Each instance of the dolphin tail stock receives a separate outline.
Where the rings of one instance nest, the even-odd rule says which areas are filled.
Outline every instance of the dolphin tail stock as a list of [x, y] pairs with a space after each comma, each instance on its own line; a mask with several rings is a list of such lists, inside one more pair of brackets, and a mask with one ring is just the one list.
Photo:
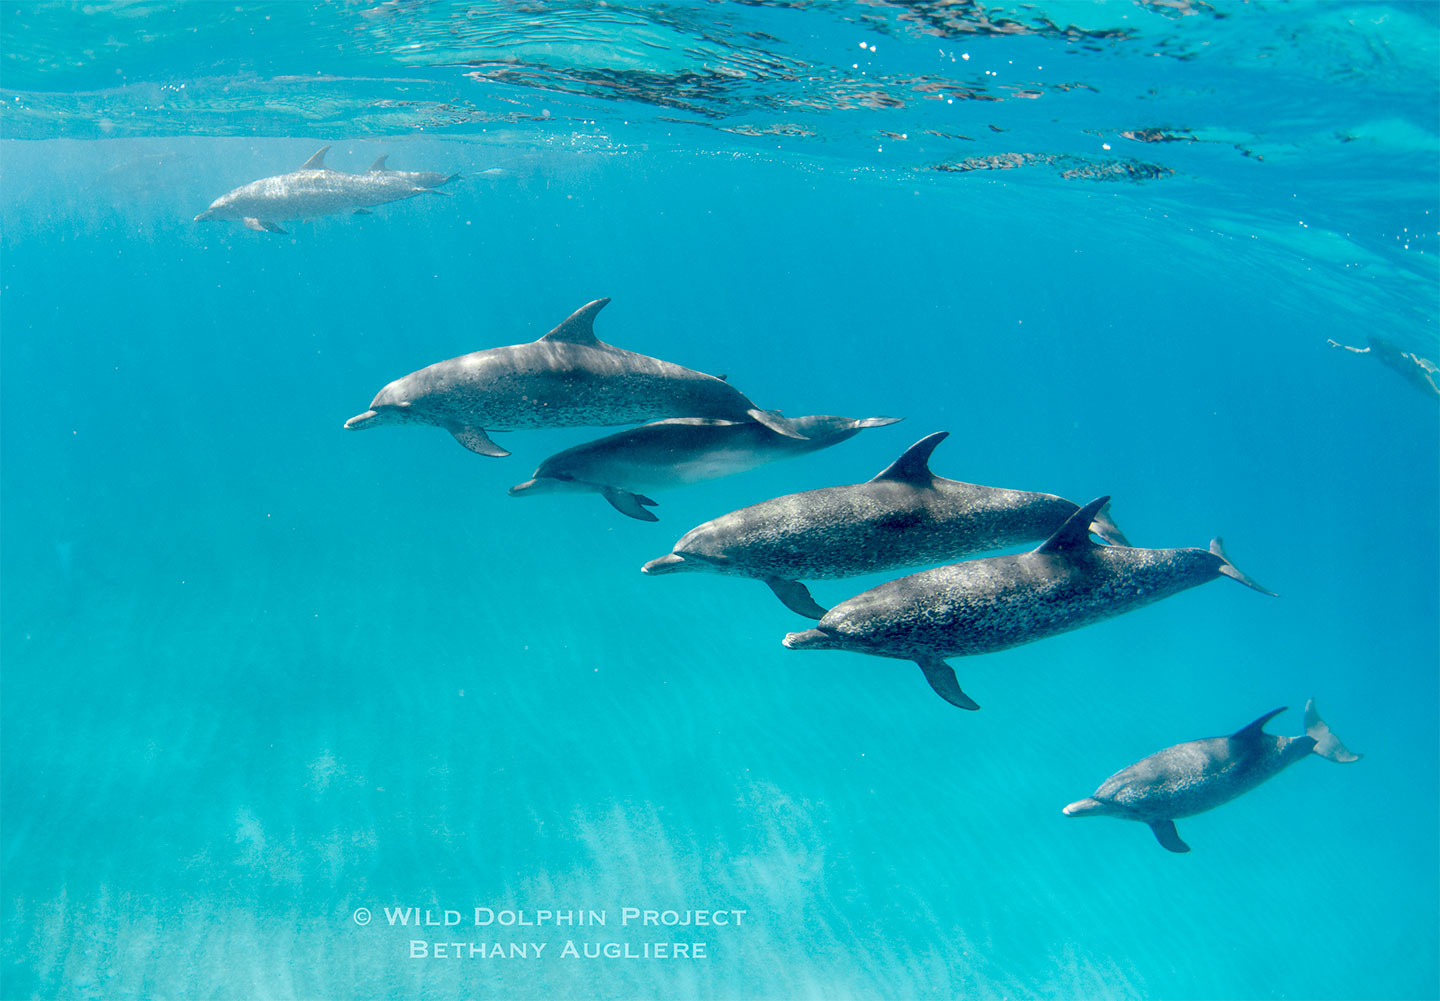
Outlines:
[[1235, 567], [1224, 550], [1223, 541], [1220, 537], [1216, 537], [1211, 540], [1209, 551], [1221, 561], [1218, 572], [1234, 579], [1248, 587], [1268, 596], [1278, 597], [1277, 593], [1267, 590]]
[[788, 609], [798, 614], [818, 621], [823, 618], [827, 610], [816, 603], [805, 585], [796, 580], [769, 575], [761, 579]]
[[1179, 836], [1173, 820], [1156, 820], [1148, 824], [1159, 843], [1168, 850], [1175, 853], [1188, 853], [1191, 849]]
[[1363, 756], [1349, 751], [1331, 731], [1318, 712], [1314, 699], [1309, 699], [1305, 707], [1304, 720], [1307, 735], [1316, 742], [1312, 752], [1332, 762], [1343, 763], [1350, 763], [1358, 760]]
[[659, 506], [657, 502], [647, 496], [607, 486], [601, 490], [602, 496], [619, 512], [633, 519], [650, 522], [655, 522], [659, 520], [657, 516], [645, 508]]
[[970, 710], [980, 710], [980, 706], [961, 690], [953, 669], [938, 657], [916, 660], [933, 690], [949, 703], [960, 708]]
[[754, 420], [780, 435], [799, 440], [809, 440], [808, 436], [800, 432], [794, 423], [777, 411], [752, 408], [746, 412]]
[[1129, 548], [1131, 545], [1125, 535], [1112, 520], [1109, 502], [1101, 507], [1092, 520], [1090, 530], [1110, 545]]

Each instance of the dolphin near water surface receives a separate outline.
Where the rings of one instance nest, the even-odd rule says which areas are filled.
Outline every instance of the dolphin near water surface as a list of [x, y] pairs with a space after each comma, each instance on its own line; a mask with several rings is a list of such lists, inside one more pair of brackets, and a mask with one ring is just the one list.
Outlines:
[[385, 166], [388, 155], [379, 157], [365, 174], [355, 174], [334, 170], [325, 165], [324, 159], [331, 146], [324, 146], [296, 171], [250, 182], [219, 197], [204, 211], [195, 216], [195, 221], [216, 220], [242, 220], [247, 228], [281, 234], [287, 233], [279, 224], [279, 220], [300, 220], [343, 213], [369, 214], [369, 207], [425, 194], [445, 194], [434, 189], [459, 176], [427, 172], [407, 172], [391, 170]]

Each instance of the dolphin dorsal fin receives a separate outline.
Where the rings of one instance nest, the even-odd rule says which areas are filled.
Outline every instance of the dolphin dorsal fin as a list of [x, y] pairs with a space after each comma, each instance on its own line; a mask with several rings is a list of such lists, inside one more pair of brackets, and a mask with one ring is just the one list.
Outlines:
[[928, 461], [935, 448], [950, 434], [947, 430], [928, 435], [911, 446], [887, 468], [872, 478], [870, 482], [892, 481], [910, 484], [916, 486], [928, 486], [933, 483], [934, 475], [928, 465]]
[[581, 307], [539, 340], [543, 342], [561, 342], [592, 346], [603, 344], [596, 337], [593, 331], [594, 317], [611, 301], [608, 297], [593, 301]]
[[1090, 526], [1096, 515], [1111, 498], [1108, 496], [1097, 498], [1075, 512], [1067, 520], [1054, 534], [1035, 550], [1036, 553], [1055, 554], [1090, 548], [1095, 544], [1090, 541]]
[[386, 170], [386, 162], [388, 158], [388, 154], [378, 157], [369, 168], [367, 172], [377, 172]]
[[324, 158], [331, 146], [328, 145], [323, 147], [308, 159], [299, 169], [304, 170], [322, 170], [327, 169], [324, 162]]
[[1285, 711], [1288, 707], [1283, 706], [1265, 714], [1234, 733], [1231, 739], [1242, 740], [1254, 740], [1262, 735], [1264, 725], [1275, 716]]

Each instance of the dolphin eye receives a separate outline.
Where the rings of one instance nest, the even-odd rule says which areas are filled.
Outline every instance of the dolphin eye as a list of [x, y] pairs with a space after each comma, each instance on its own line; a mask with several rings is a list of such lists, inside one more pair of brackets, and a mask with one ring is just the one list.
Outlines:
[[573, 474], [567, 473], [557, 473], [552, 476], [555, 479], [568, 482], [573, 482], [575, 478], [574, 478]]

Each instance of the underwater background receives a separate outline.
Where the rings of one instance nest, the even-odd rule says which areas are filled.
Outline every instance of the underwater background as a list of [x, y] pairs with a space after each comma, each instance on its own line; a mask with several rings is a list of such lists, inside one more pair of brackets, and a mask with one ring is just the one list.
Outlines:
[[[1434, 998], [1440, 995], [1440, 652], [1440, 411], [1433, 388], [1362, 353], [1370, 338], [1437, 360], [1440, 14], [1431, 3], [695, 3], [3, 4], [0, 58], [0, 613], [1, 998]], [[976, 714], [937, 699], [914, 664], [779, 645], [805, 623], [757, 583], [700, 574], [650, 580], [637, 571], [698, 522], [781, 493], [869, 479], [920, 436], [950, 430], [931, 466], [951, 479], [1112, 500], [1115, 519], [1136, 546], [1203, 546], [1220, 534], [1237, 566], [1282, 596], [1272, 600], [1224, 579], [1115, 620], [1001, 653], [952, 661]], [[600, 339], [714, 374], [785, 413], [905, 417], [820, 453], [658, 496], [657, 525], [625, 519], [596, 496], [507, 497], [545, 456], [615, 428], [503, 434], [510, 459], [480, 458], [431, 427], [342, 431], [384, 383], [438, 359], [537, 338], [586, 301], [607, 296]], [[1193, 852], [1172, 856], [1141, 825], [1061, 816], [1112, 772], [1166, 745], [1235, 729], [1284, 704], [1270, 732], [1298, 735], [1307, 697], [1362, 762], [1305, 761], [1249, 795], [1178, 825]], [[285, 236], [191, 219], [230, 188], [295, 169], [325, 143], [330, 167], [358, 172], [385, 153], [392, 168], [462, 174], [438, 196], [289, 225]], [[606, 927], [398, 928], [385, 910], [482, 909], [605, 909]], [[707, 959], [562, 958], [565, 943], [706, 941]], [[414, 940], [550, 944], [540, 958], [411, 959]], [[727, 928], [621, 927], [626, 908], [746, 912]], [[811, 585], [827, 607], [899, 573]]]

